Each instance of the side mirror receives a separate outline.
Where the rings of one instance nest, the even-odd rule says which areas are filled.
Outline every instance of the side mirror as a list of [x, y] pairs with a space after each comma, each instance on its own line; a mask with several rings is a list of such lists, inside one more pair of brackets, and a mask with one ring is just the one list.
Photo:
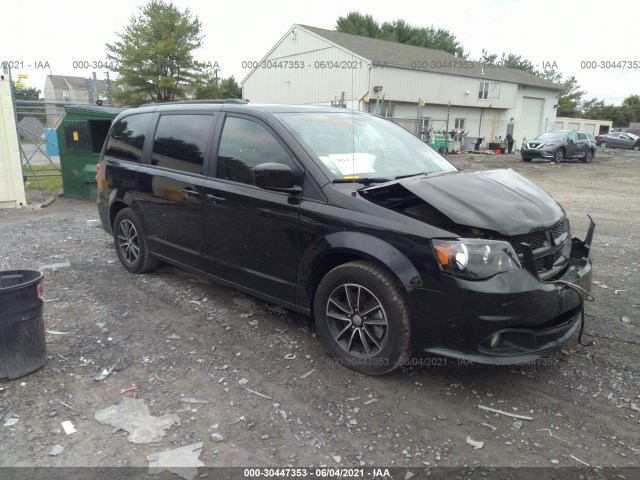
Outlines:
[[287, 165], [279, 163], [264, 163], [257, 165], [254, 169], [254, 184], [260, 188], [277, 191], [293, 193], [301, 192], [301, 187], [294, 184], [294, 177], [292, 169]]

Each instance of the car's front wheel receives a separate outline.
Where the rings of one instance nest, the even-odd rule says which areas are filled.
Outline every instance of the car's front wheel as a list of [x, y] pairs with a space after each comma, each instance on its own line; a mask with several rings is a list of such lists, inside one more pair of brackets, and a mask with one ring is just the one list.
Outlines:
[[523, 157], [522, 160], [525, 162], [531, 162], [532, 159], [531, 158], [527, 158]]
[[409, 355], [409, 345], [410, 329], [408, 309], [401, 291], [389, 273], [373, 263], [365, 261], [354, 261], [339, 266], [330, 271], [321, 281], [316, 292], [314, 304], [314, 314], [319, 334], [329, 351], [341, 364], [359, 372], [370, 375], [379, 375], [387, 373], [403, 364]]
[[556, 163], [560, 163], [563, 161], [564, 157], [564, 150], [562, 149], [558, 149], [554, 156], [554, 160]]
[[591, 163], [591, 162], [593, 158], [594, 154], [593, 150], [589, 149], [585, 154], [584, 158], [581, 160], [585, 163]]
[[159, 261], [150, 255], [146, 239], [139, 220], [130, 208], [124, 208], [118, 212], [114, 221], [113, 230], [114, 240], [117, 254], [124, 267], [131, 273], [144, 273], [153, 270], [159, 265]]

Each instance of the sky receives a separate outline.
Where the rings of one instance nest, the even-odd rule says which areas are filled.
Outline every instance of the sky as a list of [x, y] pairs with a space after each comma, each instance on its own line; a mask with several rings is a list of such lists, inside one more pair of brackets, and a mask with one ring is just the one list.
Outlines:
[[[640, 93], [640, 35], [635, 14], [606, 13], [607, 7], [589, 2], [580, 3], [545, 0], [485, 0], [442, 2], [336, 0], [307, 1], [301, 0], [245, 0], [241, 2], [218, 2], [199, 0], [172, 0], [182, 10], [188, 8], [201, 19], [204, 38], [203, 47], [194, 53], [197, 60], [219, 64], [221, 78], [233, 75], [239, 83], [251, 70], [242, 67], [242, 61], [261, 60], [295, 23], [334, 30], [337, 18], [353, 11], [372, 15], [379, 23], [401, 19], [414, 26], [442, 28], [454, 34], [472, 59], [479, 59], [483, 49], [499, 55], [503, 52], [520, 55], [539, 67], [554, 65], [565, 77], [575, 76], [582, 90], [586, 91], [585, 100], [595, 97], [618, 106], [626, 96]], [[13, 3], [5, 3], [2, 9], [7, 11], [0, 32], [0, 61], [14, 62], [12, 75], [27, 74], [26, 86], [43, 90], [46, 74], [88, 76], [95, 70], [82, 68], [84, 62], [105, 62], [105, 44], [114, 42], [146, 0], [112, 0], [94, 3], [63, 0], [53, 3], [42, 0], [31, 0], [27, 9], [17, 9]], [[105, 69], [97, 68], [97, 77], [103, 78]]]

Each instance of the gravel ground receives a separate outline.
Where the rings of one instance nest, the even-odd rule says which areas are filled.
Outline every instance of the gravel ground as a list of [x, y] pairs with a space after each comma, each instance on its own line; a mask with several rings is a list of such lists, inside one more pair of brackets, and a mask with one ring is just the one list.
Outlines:
[[[562, 352], [534, 364], [515, 367], [484, 367], [437, 359], [375, 378], [364, 376], [333, 363], [321, 345], [312, 320], [167, 266], [143, 276], [130, 274], [118, 263], [111, 238], [100, 228], [95, 203], [61, 197], [44, 210], [32, 204], [20, 210], [0, 210], [0, 269], [41, 269], [45, 274], [44, 316], [47, 332], [47, 366], [21, 379], [0, 382], [0, 466], [148, 466], [148, 455], [203, 442], [199, 460], [207, 466], [256, 466], [407, 467], [426, 469], [436, 466], [480, 467], [565, 466], [640, 467], [640, 334], [639, 266], [640, 252], [640, 152], [613, 150], [600, 152], [589, 166], [576, 161], [557, 165], [541, 162], [523, 163], [517, 155], [450, 155], [449, 160], [461, 169], [476, 170], [510, 167], [542, 186], [566, 208], [576, 234], [584, 235], [590, 213], [597, 225], [593, 249], [595, 302], [586, 304], [586, 340], [595, 340], [594, 347], [582, 348], [573, 338]], [[479, 405], [533, 418], [520, 420], [480, 409]], [[116, 367], [106, 379], [97, 381], [92, 378], [103, 368]], [[77, 432], [67, 435], [60, 424], [71, 420]], [[475, 449], [466, 439], [484, 443]]]

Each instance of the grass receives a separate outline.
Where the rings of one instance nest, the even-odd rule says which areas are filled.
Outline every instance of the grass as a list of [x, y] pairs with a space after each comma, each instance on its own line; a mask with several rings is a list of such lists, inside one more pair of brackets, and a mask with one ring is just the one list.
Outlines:
[[[23, 166], [23, 174], [26, 178], [25, 189], [34, 189], [41, 190], [50, 195], [56, 194], [63, 188], [61, 172], [57, 168], [50, 164], [48, 165], [39, 165]], [[37, 182], [34, 177], [37, 176]]]

